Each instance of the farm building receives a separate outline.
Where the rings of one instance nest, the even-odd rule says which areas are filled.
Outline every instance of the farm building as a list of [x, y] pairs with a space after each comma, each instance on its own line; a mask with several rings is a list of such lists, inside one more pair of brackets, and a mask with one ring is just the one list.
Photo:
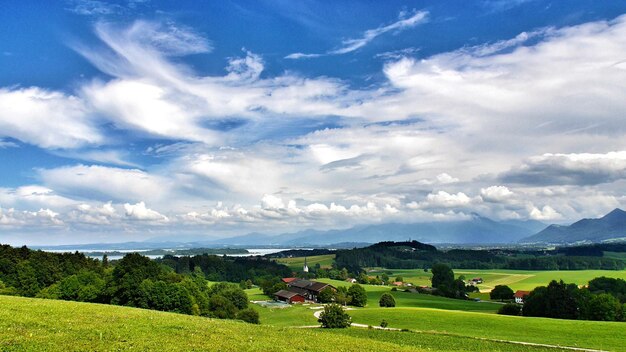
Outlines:
[[301, 303], [305, 301], [305, 297], [298, 293], [285, 290], [280, 290], [274, 294], [275, 299], [279, 301], [281, 301], [292, 304], [293, 303]]
[[289, 277], [287, 278], [282, 278], [282, 280], [284, 283], [289, 284], [289, 283], [300, 279], [293, 277]]
[[294, 292], [304, 296], [308, 300], [317, 301], [317, 297], [323, 289], [329, 288], [334, 291], [337, 291], [333, 286], [325, 283], [313, 281], [305, 280], [295, 280], [287, 283], [288, 291]]
[[523, 304], [524, 302], [525, 297], [529, 295], [531, 291], [527, 291], [519, 290], [515, 292], [514, 295], [515, 302], [519, 304]]

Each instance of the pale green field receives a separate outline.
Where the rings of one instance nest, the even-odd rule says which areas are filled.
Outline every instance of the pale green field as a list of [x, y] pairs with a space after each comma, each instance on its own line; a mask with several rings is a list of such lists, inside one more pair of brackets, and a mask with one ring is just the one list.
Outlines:
[[[461, 269], [453, 269], [456, 276], [464, 275], [468, 280], [475, 277], [480, 277], [484, 280], [483, 284], [477, 285], [482, 292], [488, 292], [497, 285], [507, 285], [514, 290], [531, 290], [538, 286], [545, 286], [552, 280], [563, 280], [568, 283], [575, 283], [579, 285], [586, 285], [591, 279], [602, 276], [626, 279], [626, 271], [600, 270], [560, 271], [529, 271], [497, 269], [487, 270]], [[402, 276], [406, 282], [410, 282], [417, 285], [430, 285], [430, 280], [433, 275], [429, 272], [425, 272], [421, 269], [385, 269], [394, 273], [391, 277]], [[381, 268], [368, 273], [371, 275], [383, 273]]]
[[[335, 256], [334, 254], [327, 255], [311, 256], [306, 258], [308, 267], [314, 267], [317, 263], [323, 268], [330, 268], [334, 260]], [[301, 271], [303, 267], [304, 261], [304, 257], [297, 257], [295, 258], [279, 258], [275, 260], [279, 263], [281, 263], [286, 265], [295, 271]]]
[[0, 296], [0, 350], [7, 351], [213, 351], [391, 351], [403, 352], [407, 351], [545, 351], [549, 349], [492, 341], [477, 340], [467, 337], [425, 333], [374, 331], [354, 328], [335, 331], [320, 329], [302, 329], [252, 325], [240, 322], [220, 320], [170, 313], [115, 306], [62, 301]]

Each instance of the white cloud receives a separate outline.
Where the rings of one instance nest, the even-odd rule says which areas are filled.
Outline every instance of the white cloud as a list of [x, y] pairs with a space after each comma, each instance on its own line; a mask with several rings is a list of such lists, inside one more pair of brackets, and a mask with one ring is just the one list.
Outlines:
[[543, 208], [539, 209], [533, 206], [529, 213], [531, 219], [543, 221], [548, 220], [557, 220], [562, 218], [561, 214], [551, 207], [546, 204]]
[[341, 55], [355, 51], [365, 46], [376, 38], [388, 32], [394, 31], [399, 32], [414, 27], [427, 21], [429, 12], [425, 11], [418, 11], [407, 17], [405, 12], [401, 12], [399, 20], [391, 24], [373, 29], [366, 30], [361, 37], [353, 39], [344, 40], [341, 47], [329, 51], [324, 54], [316, 54], [294, 53], [288, 55], [284, 58], [291, 59], [314, 58], [326, 55]]
[[28, 88], [12, 89], [0, 88], [0, 136], [15, 138], [23, 142], [46, 148], [70, 148], [92, 144], [97, 144], [103, 142], [103, 136], [94, 126], [82, 101], [76, 97], [35, 87]]
[[128, 203], [124, 204], [125, 214], [128, 218], [136, 220], [149, 221], [158, 221], [167, 222], [169, 219], [165, 216], [161, 214], [154, 210], [147, 208], [144, 201], [134, 204], [130, 204]]
[[492, 202], [503, 202], [510, 198], [515, 194], [505, 186], [489, 186], [491, 187], [481, 189], [481, 196], [484, 200]]
[[44, 183], [49, 187], [65, 194], [79, 198], [98, 199], [105, 201], [111, 200], [134, 201], [149, 198], [152, 202], [167, 198], [171, 189], [172, 185], [170, 180], [138, 169], [125, 169], [93, 165], [91, 166], [77, 165], [52, 169], [42, 169], [38, 171], [39, 175]]

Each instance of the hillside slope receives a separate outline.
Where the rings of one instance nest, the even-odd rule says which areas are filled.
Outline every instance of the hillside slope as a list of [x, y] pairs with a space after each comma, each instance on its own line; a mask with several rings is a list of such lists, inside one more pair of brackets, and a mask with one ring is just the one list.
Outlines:
[[480, 341], [472, 338], [426, 333], [421, 334], [384, 331], [372, 331], [361, 329], [344, 329], [337, 331], [314, 329], [281, 328], [269, 326], [257, 326], [239, 322], [219, 320], [125, 307], [5, 296], [0, 297], [0, 351], [110, 351], [115, 350], [158, 351], [371, 351], [424, 351], [428, 350], [449, 351], [543, 351], [549, 349], [491, 341]]
[[626, 211], [619, 209], [615, 209], [603, 217], [596, 219], [583, 219], [568, 226], [552, 225], [532, 236], [520, 240], [521, 243], [572, 243], [581, 241], [598, 242], [613, 239], [626, 238]]

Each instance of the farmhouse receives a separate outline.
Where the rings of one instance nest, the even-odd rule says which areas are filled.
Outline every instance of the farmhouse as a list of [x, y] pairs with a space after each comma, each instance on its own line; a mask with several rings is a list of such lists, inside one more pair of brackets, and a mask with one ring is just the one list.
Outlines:
[[300, 279], [293, 277], [289, 277], [287, 278], [282, 278], [282, 280], [284, 283], [289, 284], [289, 283]]
[[305, 297], [295, 292], [293, 292], [285, 290], [280, 290], [274, 294], [276, 300], [286, 302], [291, 304], [296, 302], [301, 303], [305, 301]]
[[477, 278], [473, 278], [468, 282], [472, 285], [478, 284], [482, 284], [483, 283], [483, 279], [480, 277], [475, 277]]
[[313, 301], [317, 301], [317, 297], [323, 289], [329, 288], [334, 291], [337, 291], [333, 286], [325, 283], [313, 281], [305, 280], [295, 280], [287, 283], [288, 291], [296, 293], [302, 295], [305, 299]]
[[515, 302], [519, 304], [523, 304], [526, 296], [530, 295], [530, 291], [527, 291], [519, 290], [515, 292], [514, 295]]

